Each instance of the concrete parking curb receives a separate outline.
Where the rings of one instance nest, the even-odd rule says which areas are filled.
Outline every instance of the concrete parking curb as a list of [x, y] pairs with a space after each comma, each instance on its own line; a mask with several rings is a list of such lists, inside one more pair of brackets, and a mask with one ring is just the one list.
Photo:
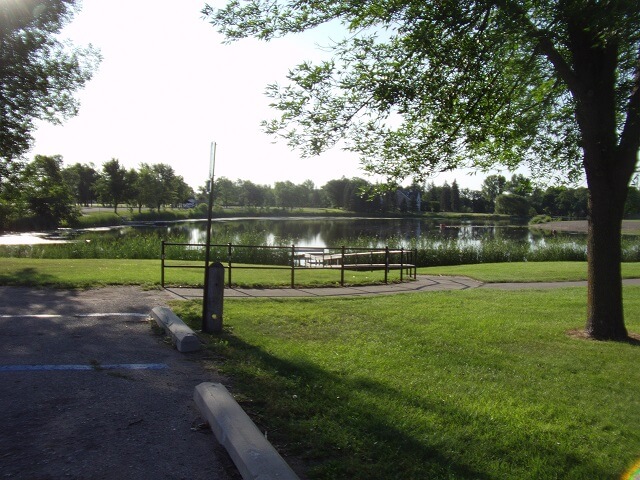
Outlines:
[[185, 353], [199, 350], [201, 345], [198, 337], [184, 322], [167, 307], [156, 307], [152, 309], [151, 314], [154, 318], [157, 324], [170, 336], [178, 351]]
[[199, 409], [201, 414], [208, 422], [219, 443], [225, 447], [244, 480], [298, 480], [300, 479], [260, 431], [223, 385], [218, 383], [204, 382], [195, 387], [194, 400]]

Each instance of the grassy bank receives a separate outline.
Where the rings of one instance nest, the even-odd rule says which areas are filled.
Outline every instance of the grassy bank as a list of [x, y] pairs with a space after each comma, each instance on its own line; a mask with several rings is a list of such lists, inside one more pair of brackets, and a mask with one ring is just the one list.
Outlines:
[[[231, 379], [231, 388], [239, 402], [283, 452], [304, 459], [310, 479], [552, 479], [616, 479], [640, 457], [640, 368], [639, 345], [579, 340], [566, 333], [583, 326], [585, 317], [585, 288], [548, 291], [500, 292], [476, 290], [368, 298], [299, 300], [229, 300], [225, 302], [225, 331], [220, 337], [207, 337], [211, 368], [219, 369]], [[630, 331], [640, 332], [640, 287], [625, 288], [625, 307]], [[175, 311], [198, 329], [201, 316], [200, 302], [174, 304]]]
[[[512, 282], [541, 282], [578, 281], [587, 279], [587, 262], [526, 262], [498, 263], [467, 265], [458, 265], [443, 267], [433, 267], [417, 269], [419, 274], [434, 275], [454, 275], [467, 276], [483, 282], [499, 283]], [[640, 278], [640, 262], [622, 263], [622, 278]]]
[[[56, 259], [0, 258], [0, 285], [19, 285], [85, 288], [109, 285], [142, 285], [148, 287], [159, 287], [161, 279], [161, 265], [159, 260], [99, 259]], [[417, 269], [419, 274], [468, 276], [484, 282], [529, 282], [586, 280], [587, 262], [515, 262], [511, 263], [468, 265]], [[247, 288], [289, 287], [291, 282], [291, 269], [266, 270], [262, 268], [238, 268], [232, 271], [232, 282], [235, 286]], [[334, 286], [339, 284], [340, 274], [339, 270], [321, 269], [296, 270], [296, 287]], [[166, 285], [200, 287], [203, 283], [204, 271], [200, 268], [173, 268], [165, 270]], [[382, 283], [384, 279], [384, 273], [380, 271], [370, 272], [352, 272], [345, 272], [345, 282], [350, 285]], [[623, 278], [640, 278], [640, 263], [622, 263]], [[170, 265], [202, 266], [203, 262], [166, 262]], [[399, 281], [399, 275], [397, 270], [389, 274], [389, 281]]]
[[[586, 261], [586, 239], [547, 238], [542, 244], [534, 246], [527, 242], [498, 239], [486, 239], [481, 242], [470, 242], [462, 240], [420, 237], [407, 247], [403, 238], [387, 238], [387, 244], [391, 249], [406, 248], [415, 248], [417, 253], [415, 263], [420, 267], [476, 264], [483, 263], [515, 262]], [[167, 233], [160, 230], [142, 233], [124, 229], [108, 236], [102, 232], [90, 232], [81, 234], [69, 243], [28, 245], [0, 245], [0, 257], [42, 258], [53, 259], [160, 259], [162, 240], [171, 243], [184, 243], [188, 241], [181, 233]], [[295, 239], [279, 238], [277, 244], [268, 245], [263, 232], [245, 232], [234, 242], [233, 263], [251, 263], [271, 265], [291, 265], [290, 247]], [[165, 252], [165, 258], [169, 259], [193, 261], [204, 261], [204, 249], [195, 247], [168, 246]], [[622, 258], [624, 262], [640, 262], [640, 237], [627, 237], [622, 242]], [[228, 259], [227, 246], [229, 235], [222, 231], [212, 237], [212, 258]], [[340, 243], [352, 248], [368, 249], [379, 248], [380, 239], [373, 237], [363, 237]], [[242, 246], [261, 245], [267, 248], [247, 248]], [[279, 245], [283, 248], [270, 248]]]
[[[0, 258], [0, 285], [48, 286], [62, 288], [87, 288], [108, 285], [142, 285], [146, 287], [161, 287], [161, 265], [159, 260], [98, 259], [42, 259], [20, 258]], [[246, 263], [232, 270], [232, 282], [234, 286], [246, 288], [271, 288], [291, 287], [291, 270], [286, 268], [264, 269], [263, 264], [255, 267]], [[202, 287], [204, 278], [203, 262], [173, 262], [172, 265], [184, 265], [193, 268], [170, 268], [165, 271], [165, 286], [179, 286]], [[297, 287], [319, 287], [340, 285], [340, 271], [333, 269], [302, 269], [295, 272], [295, 283]], [[384, 279], [384, 271], [374, 272], [346, 272], [345, 277], [345, 284], [351, 285], [383, 283]], [[399, 273], [396, 271], [389, 274], [389, 281], [399, 281]]]
[[64, 288], [94, 288], [107, 285], [137, 285], [152, 287], [160, 285], [160, 265], [158, 260], [120, 260], [116, 259], [104, 260], [69, 259], [36, 259], [14, 258], [0, 258], [0, 285], [25, 286]]

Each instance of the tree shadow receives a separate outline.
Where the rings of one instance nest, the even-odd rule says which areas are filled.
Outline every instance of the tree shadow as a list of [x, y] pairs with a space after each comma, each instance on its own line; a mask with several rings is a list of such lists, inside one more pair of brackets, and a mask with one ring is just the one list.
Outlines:
[[[332, 372], [304, 359], [284, 360], [258, 346], [249, 344], [226, 331], [221, 337], [231, 348], [240, 351], [240, 361], [254, 367], [234, 377], [250, 399], [240, 402], [263, 431], [269, 431], [269, 438], [287, 453], [302, 457], [311, 470], [321, 477], [340, 478], [464, 478], [485, 479], [494, 478], [496, 472], [482, 471], [473, 465], [474, 459], [487, 455], [500, 458], [505, 469], [512, 460], [516, 464], [523, 459], [513, 460], [518, 452], [536, 452], [540, 459], [547, 457], [561, 469], [569, 465], [581, 465], [585, 471], [593, 472], [593, 478], [605, 478], [609, 473], [569, 452], [558, 455], [557, 445], [525, 433], [517, 435], [518, 446], [511, 446], [475, 435], [466, 427], [464, 432], [446, 431], [452, 438], [444, 438], [438, 426], [450, 420], [458, 422], [466, 417], [471, 421], [471, 413], [456, 406], [454, 402], [434, 401], [422, 396], [414, 396], [369, 378], [349, 378], [337, 370]], [[413, 415], [434, 418], [434, 423], [428, 427], [397, 426], [398, 416], [391, 417], [389, 408], [406, 408], [408, 419]], [[473, 412], [475, 422], [490, 425], [493, 420]], [[268, 371], [268, 375], [254, 374], [259, 371]], [[463, 446], [468, 451], [453, 451]], [[305, 397], [314, 396], [313, 400], [306, 402]]]
[[626, 343], [633, 346], [640, 346], [640, 334], [629, 332], [627, 338], [622, 340], [602, 340], [596, 339], [588, 335], [584, 330], [580, 329], [576, 329], [567, 331], [567, 335], [572, 338], [582, 340], [598, 342], [605, 341], [610, 341], [618, 343]]
[[51, 284], [59, 283], [56, 277], [52, 275], [43, 273], [33, 268], [24, 268], [14, 272], [6, 273], [0, 273], [0, 284], [12, 286], [27, 286]]

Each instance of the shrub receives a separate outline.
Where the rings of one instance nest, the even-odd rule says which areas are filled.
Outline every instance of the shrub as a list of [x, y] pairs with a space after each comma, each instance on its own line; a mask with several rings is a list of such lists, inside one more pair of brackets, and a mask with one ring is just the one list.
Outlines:
[[552, 221], [552, 218], [548, 215], [535, 215], [529, 222], [529, 224], [534, 224], [547, 223]]

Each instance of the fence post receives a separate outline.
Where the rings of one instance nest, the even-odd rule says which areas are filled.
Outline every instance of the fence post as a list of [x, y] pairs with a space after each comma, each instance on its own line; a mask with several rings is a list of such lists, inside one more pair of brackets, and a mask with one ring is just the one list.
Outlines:
[[209, 280], [205, 294], [205, 305], [202, 326], [202, 330], [207, 333], [218, 333], [222, 332], [223, 320], [224, 280], [224, 267], [219, 261], [208, 267]]
[[386, 285], [388, 282], [389, 262], [389, 247], [385, 245], [385, 270], [384, 279]]
[[295, 273], [295, 244], [292, 244], [291, 247], [291, 289], [295, 288], [295, 277], [294, 279]]
[[404, 251], [403, 247], [401, 247], [400, 252], [400, 280], [402, 283], [403, 279], [404, 259]]
[[344, 273], [345, 267], [344, 269], [345, 261], [345, 247], [344, 244], [341, 248], [341, 286], [344, 287]]
[[231, 288], [232, 282], [232, 244], [230, 241], [228, 244], [228, 287]]
[[161, 253], [161, 287], [164, 288], [165, 284], [165, 278], [164, 274], [165, 266], [165, 242], [166, 241], [162, 240]]

